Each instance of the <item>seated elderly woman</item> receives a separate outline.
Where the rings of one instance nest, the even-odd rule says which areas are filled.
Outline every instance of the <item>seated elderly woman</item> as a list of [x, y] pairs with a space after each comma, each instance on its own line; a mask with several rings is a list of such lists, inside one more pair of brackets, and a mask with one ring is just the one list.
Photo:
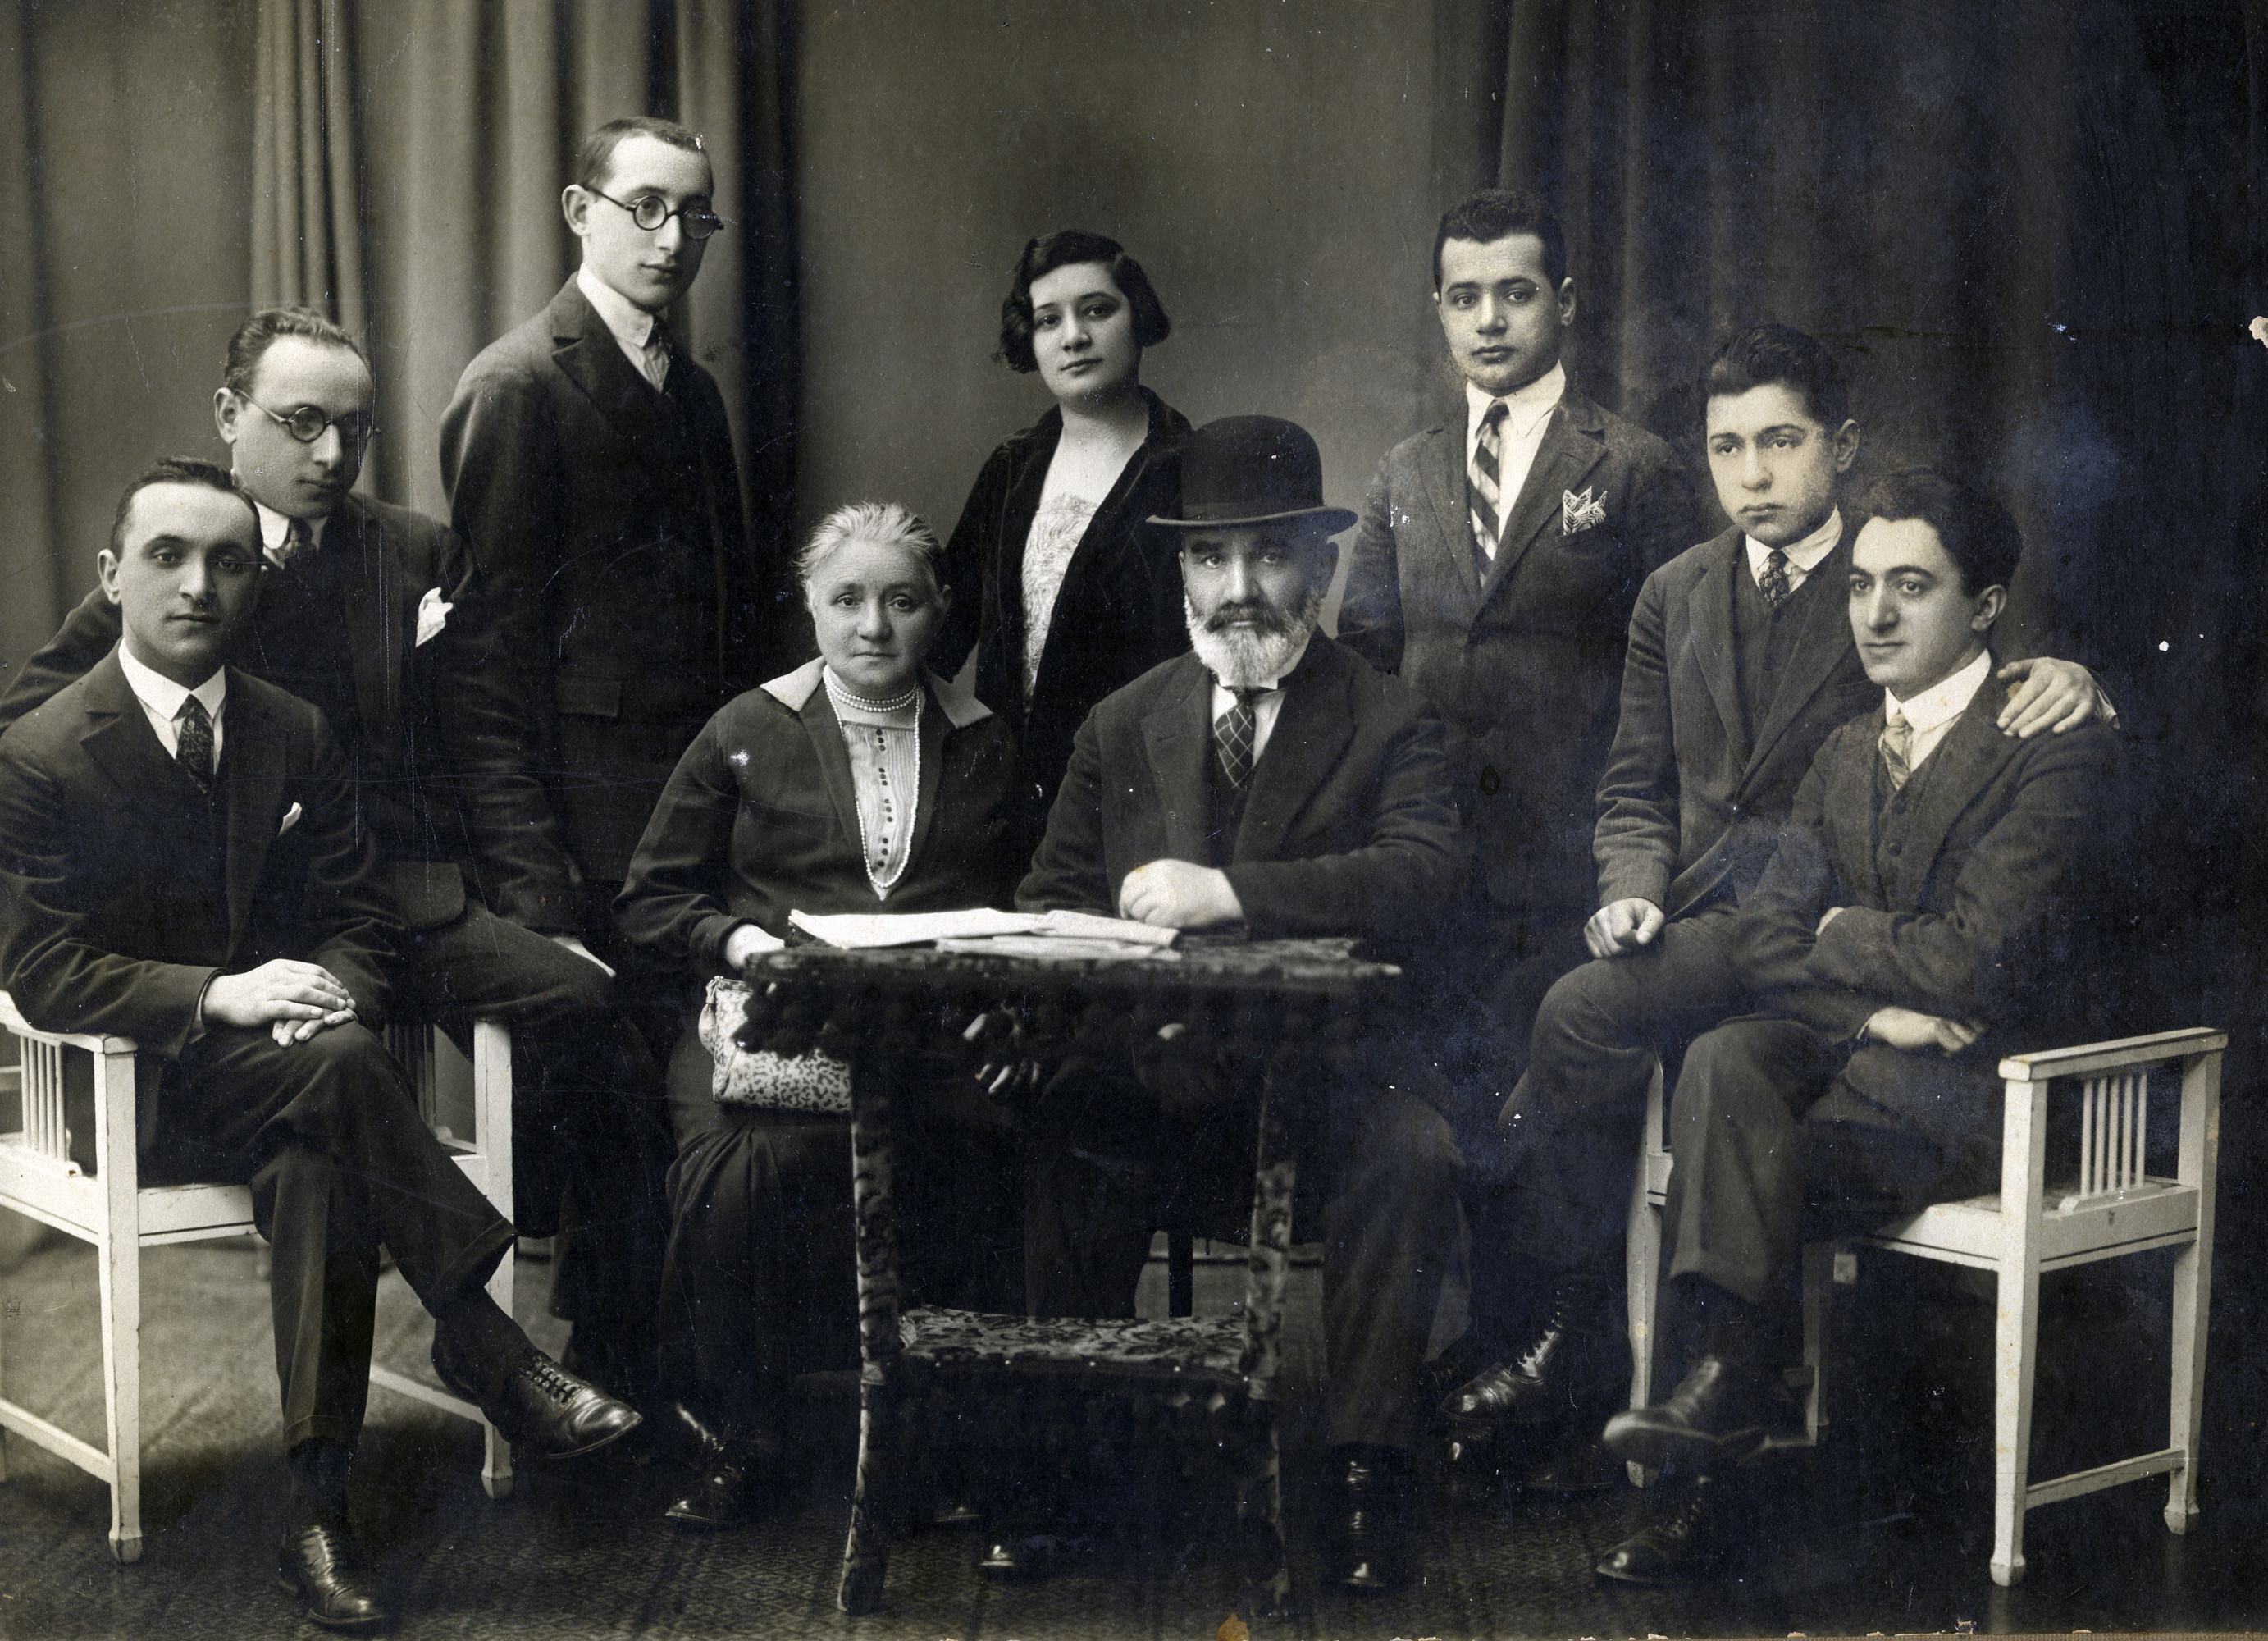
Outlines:
[[[668, 1094], [679, 1152], [670, 1175], [673, 1225], [664, 1275], [661, 1348], [664, 1379], [704, 1450], [702, 1477], [666, 1512], [683, 1526], [733, 1526], [758, 1510], [779, 1482], [789, 1382], [797, 1372], [857, 1364], [848, 1068], [816, 1049], [792, 1059], [736, 1044], [747, 996], [742, 965], [790, 934], [790, 913], [895, 914], [1009, 904], [1023, 863], [1014, 854], [1022, 787], [1012, 738], [998, 719], [922, 666], [950, 602], [936, 574], [941, 546], [926, 524], [896, 504], [865, 503], [839, 508], [815, 529], [797, 565], [821, 656], [725, 706], [681, 758], [645, 831], [615, 910], [627, 936], [686, 977], [689, 1024], [668, 1066]], [[916, 1163], [899, 1191], [923, 1199], [908, 1223], [950, 1228], [906, 1249], [912, 1281], [954, 1301], [1008, 1309], [1020, 1288], [1012, 1154], [980, 1124], [940, 1120], [901, 1147]]]

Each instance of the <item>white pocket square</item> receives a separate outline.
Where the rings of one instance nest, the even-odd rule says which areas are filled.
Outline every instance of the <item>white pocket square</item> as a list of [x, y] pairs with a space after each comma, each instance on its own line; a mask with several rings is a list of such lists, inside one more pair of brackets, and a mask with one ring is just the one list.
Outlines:
[[302, 805], [295, 802], [283, 817], [276, 834], [279, 838], [291, 830], [302, 819]]
[[444, 599], [438, 586], [426, 589], [417, 609], [416, 627], [414, 647], [422, 647], [445, 629], [449, 613], [453, 610], [453, 603]]

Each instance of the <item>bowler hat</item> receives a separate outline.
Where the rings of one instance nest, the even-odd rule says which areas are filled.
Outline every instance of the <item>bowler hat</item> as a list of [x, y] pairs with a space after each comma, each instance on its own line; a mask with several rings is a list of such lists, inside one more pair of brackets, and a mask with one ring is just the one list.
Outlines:
[[1314, 517], [1332, 535], [1354, 523], [1356, 515], [1351, 510], [1326, 506], [1322, 499], [1320, 455], [1313, 437], [1293, 422], [1263, 415], [1220, 418], [1182, 437], [1176, 446], [1180, 467], [1181, 503], [1177, 518], [1154, 514], [1148, 522], [1177, 529], [1216, 528]]

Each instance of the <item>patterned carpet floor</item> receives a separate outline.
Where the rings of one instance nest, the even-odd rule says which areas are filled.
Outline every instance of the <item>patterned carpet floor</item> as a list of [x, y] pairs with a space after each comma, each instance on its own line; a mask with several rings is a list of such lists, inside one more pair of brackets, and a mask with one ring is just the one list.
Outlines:
[[[1285, 1431], [1298, 1611], [1251, 1630], [1257, 1637], [1617, 1637], [2233, 1629], [2268, 1625], [2268, 1571], [2255, 1385], [2241, 1358], [2220, 1371], [2202, 1526], [2184, 1540], [2164, 1532], [2161, 1487], [2134, 1485], [2035, 1513], [2028, 1533], [2031, 1578], [2015, 1591], [1996, 1591], [1986, 1574], [1991, 1448], [1976, 1307], [1859, 1296], [1852, 1310], [1887, 1319], [1844, 1330], [1843, 1351], [1888, 1364], [1847, 1398], [1862, 1404], [1822, 1453], [1787, 1465], [1750, 1496], [1752, 1550], [1738, 1578], [1705, 1589], [1642, 1592], [1602, 1584], [1589, 1568], [1639, 1519], [1645, 1501], [1633, 1489], [1556, 1501], [1477, 1484], [1458, 1497], [1428, 1486], [1422, 1583], [1388, 1600], [1315, 1590], [1312, 1487], [1320, 1462], [1314, 1271], [1297, 1271]], [[1055, 1578], [1035, 1586], [996, 1586], [975, 1574], [971, 1532], [928, 1528], [897, 1547], [882, 1613], [850, 1620], [833, 1603], [855, 1440], [855, 1405], [845, 1383], [813, 1386], [792, 1507], [758, 1526], [706, 1537], [673, 1534], [659, 1515], [680, 1472], [666, 1455], [598, 1456], [578, 1466], [524, 1469], [510, 1499], [483, 1496], [474, 1429], [401, 1398], [375, 1392], [354, 1491], [359, 1524], [411, 1637], [796, 1636], [907, 1641], [999, 1637], [1213, 1637], [1234, 1608], [1226, 1507], [1186, 1488], [1099, 1487], [1091, 1508], [1109, 1526]], [[248, 1244], [157, 1249], [145, 1263], [145, 1557], [118, 1568], [104, 1549], [107, 1500], [99, 1483], [20, 1440], [9, 1440], [0, 1499], [0, 1637], [313, 1636], [272, 1580], [272, 1550], [284, 1516], [267, 1301]], [[0, 1368], [11, 1393], [90, 1441], [102, 1436], [92, 1253], [62, 1244], [0, 1275]], [[2112, 1397], [2046, 1374], [2041, 1389], [2042, 1462], [2087, 1454], [2164, 1416], [2156, 1359], [2120, 1357]], [[421, 1363], [428, 1331], [406, 1290], [388, 1280], [379, 1355], [405, 1369]], [[2082, 1362], [2096, 1362], [2105, 1295], [2074, 1291], [2049, 1318]], [[556, 1345], [560, 1325], [545, 1312], [549, 1266], [523, 1264], [519, 1312], [542, 1342]], [[1201, 1266], [1199, 1306], [1221, 1302], [1233, 1273]]]

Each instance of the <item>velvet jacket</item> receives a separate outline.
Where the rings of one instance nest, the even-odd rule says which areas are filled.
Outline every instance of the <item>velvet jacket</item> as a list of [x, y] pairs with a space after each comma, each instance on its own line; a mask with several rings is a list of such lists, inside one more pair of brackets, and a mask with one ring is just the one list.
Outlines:
[[1171, 453], [1172, 440], [1189, 428], [1187, 419], [1145, 390], [1151, 432], [1094, 514], [1064, 574], [1029, 701], [1025, 693], [1026, 624], [1022, 596], [1024, 551], [1063, 426], [1058, 408], [996, 447], [979, 473], [947, 547], [942, 579], [954, 589], [954, 605], [934, 653], [956, 669], [974, 646], [977, 659], [976, 695], [1000, 710], [1019, 735], [1026, 774], [1037, 788], [1042, 817], [1061, 781], [1079, 727], [1099, 701], [1159, 662], [1188, 649], [1176, 532], [1146, 524], [1151, 515], [1174, 515], [1179, 502], [1178, 465]]

